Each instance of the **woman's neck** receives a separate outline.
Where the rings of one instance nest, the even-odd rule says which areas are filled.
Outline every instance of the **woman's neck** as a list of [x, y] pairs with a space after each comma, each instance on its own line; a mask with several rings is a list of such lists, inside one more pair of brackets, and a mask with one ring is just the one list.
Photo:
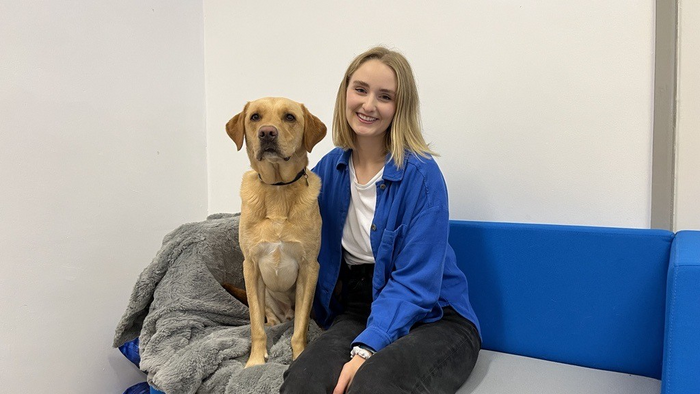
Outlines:
[[357, 139], [355, 142], [355, 148], [352, 152], [352, 158], [357, 180], [360, 184], [365, 184], [375, 176], [384, 166], [386, 158], [386, 150], [383, 138], [370, 140], [364, 139]]

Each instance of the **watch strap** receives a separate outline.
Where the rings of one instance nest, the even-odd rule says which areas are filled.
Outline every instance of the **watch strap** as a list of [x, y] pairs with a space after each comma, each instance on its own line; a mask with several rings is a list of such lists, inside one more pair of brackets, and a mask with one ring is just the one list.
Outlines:
[[350, 356], [351, 358], [357, 355], [361, 357], [366, 360], [370, 358], [373, 354], [374, 352], [366, 348], [359, 346], [354, 346], [350, 352]]

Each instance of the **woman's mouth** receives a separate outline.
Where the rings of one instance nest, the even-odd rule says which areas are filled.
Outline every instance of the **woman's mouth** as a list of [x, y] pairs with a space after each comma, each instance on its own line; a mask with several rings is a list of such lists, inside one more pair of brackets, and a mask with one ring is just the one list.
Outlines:
[[360, 113], [356, 113], [357, 115], [357, 116], [362, 123], [372, 123], [377, 120], [379, 119], [377, 118], [371, 117]]

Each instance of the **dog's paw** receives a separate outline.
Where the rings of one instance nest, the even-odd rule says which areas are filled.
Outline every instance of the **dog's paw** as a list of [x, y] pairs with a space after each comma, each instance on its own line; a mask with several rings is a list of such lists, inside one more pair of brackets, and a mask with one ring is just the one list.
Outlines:
[[257, 360], [249, 359], [245, 366], [245, 368], [248, 368], [254, 366], [261, 365], [265, 364], [265, 363], [264, 359], [260, 360], [260, 359]]
[[292, 354], [293, 352], [292, 359], [292, 360], [296, 360], [303, 351], [305, 349], [303, 348], [299, 349], [293, 349]]
[[255, 356], [251, 355], [248, 360], [245, 366], [245, 368], [252, 367], [252, 366], [261, 365], [265, 364], [267, 359], [268, 359], [268, 354], [266, 352], [263, 357], [258, 356]]

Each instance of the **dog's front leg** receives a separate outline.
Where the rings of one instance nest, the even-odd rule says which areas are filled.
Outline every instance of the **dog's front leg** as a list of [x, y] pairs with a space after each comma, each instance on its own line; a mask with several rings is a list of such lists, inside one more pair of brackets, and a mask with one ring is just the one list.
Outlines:
[[293, 359], [295, 360], [304, 350], [307, 343], [307, 337], [309, 318], [314, 296], [315, 289], [318, 277], [319, 267], [318, 261], [314, 260], [305, 262], [300, 268], [297, 284], [295, 298], [295, 303], [294, 330], [291, 341]]
[[245, 259], [243, 264], [245, 285], [248, 298], [251, 328], [251, 350], [250, 355], [245, 367], [264, 364], [267, 357], [267, 337], [264, 329], [265, 293], [265, 286], [259, 271], [257, 264], [250, 259]]

